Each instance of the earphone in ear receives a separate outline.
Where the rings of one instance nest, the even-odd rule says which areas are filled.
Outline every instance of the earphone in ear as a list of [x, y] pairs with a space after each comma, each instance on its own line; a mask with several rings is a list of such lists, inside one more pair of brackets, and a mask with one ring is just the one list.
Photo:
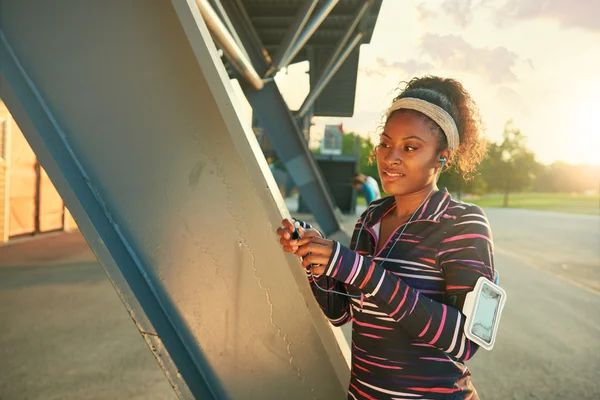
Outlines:
[[440, 170], [443, 170], [443, 168], [445, 164], [447, 161], [448, 160], [444, 157], [440, 157], [439, 161], [441, 162], [441, 166]]

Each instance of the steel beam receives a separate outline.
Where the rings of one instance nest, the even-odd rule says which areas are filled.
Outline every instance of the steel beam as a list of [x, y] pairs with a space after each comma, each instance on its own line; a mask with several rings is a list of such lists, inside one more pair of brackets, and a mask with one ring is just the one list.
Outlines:
[[242, 0], [228, 0], [222, 4], [242, 43], [246, 51], [250, 56], [253, 65], [259, 75], [264, 76], [271, 61], [266, 52], [259, 36], [255, 29], [253, 24], [246, 10]]
[[325, 88], [329, 82], [355, 48], [358, 46], [363, 36], [363, 32], [357, 32], [342, 51], [337, 60], [333, 63], [329, 69], [324, 70], [315, 87], [310, 91], [299, 110], [296, 117], [300, 118], [303, 117], [310, 109], [321, 93]]
[[284, 60], [292, 49], [298, 38], [302, 32], [305, 26], [318, 2], [318, 0], [306, 0], [304, 6], [299, 11], [294, 22], [291, 26], [279, 47], [276, 54], [273, 58], [273, 65], [270, 67], [265, 76], [268, 77], [279, 68], [280, 63]]
[[208, 0], [194, 0], [201, 13], [207, 26], [215, 39], [221, 46], [226, 56], [232, 64], [238, 71], [255, 89], [260, 90], [263, 86], [262, 78], [256, 72], [252, 64], [228, 30], [217, 14], [211, 6]]
[[282, 253], [274, 232], [281, 218], [289, 216], [250, 127], [240, 118], [238, 103], [203, 19], [193, 0], [102, 2], [81, 8], [79, 0], [54, 3], [25, 0], [2, 0], [0, 19], [0, 93], [108, 275], [136, 325], [180, 398], [343, 398], [350, 372], [334, 336], [313, 297], [302, 269], [294, 258]]
[[344, 34], [340, 39], [336, 46], [336, 48], [332, 54], [327, 64], [323, 69], [328, 71], [338, 59], [343, 50], [350, 39], [353, 35], [360, 22], [373, 3], [373, 0], [365, 0], [363, 4], [359, 7], [355, 15]]
[[[344, 56], [345, 50], [350, 49], [350, 46], [346, 46], [363, 17], [373, 3], [373, 0], [367, 0], [359, 8], [343, 36], [341, 37], [323, 70], [322, 74], [314, 88], [313, 87], [297, 113], [298, 118], [304, 116], [316, 100], [322, 91], [341, 66], [353, 49], [358, 43], [346, 54]], [[330, 72], [335, 69], [335, 72], [331, 73]]]
[[334, 236], [346, 242], [348, 237], [341, 231], [340, 216], [336, 210], [320, 172], [305, 141], [302, 133], [296, 121], [287, 106], [275, 82], [265, 83], [264, 87], [261, 91], [246, 89], [246, 96], [260, 125], [264, 130], [280, 159], [293, 179], [301, 194], [323, 231], [330, 237]]
[[[267, 79], [262, 90], [242, 86], [256, 117], [281, 161], [285, 164], [288, 172], [292, 177], [303, 197], [307, 199], [306, 203], [317, 220], [322, 230], [331, 237], [338, 239], [344, 243], [349, 243], [349, 238], [341, 229], [341, 217], [332, 201], [325, 183], [308, 147], [301, 130], [284, 100], [276, 84], [272, 79]], [[224, 3], [229, 14], [243, 43], [250, 54], [256, 54], [262, 51], [262, 47], [253, 28], [249, 27], [250, 21], [243, 7], [237, 0], [232, 3]]]
[[275, 71], [288, 66], [293, 60], [303, 47], [329, 14], [334, 7], [335, 7], [339, 0], [326, 0], [326, 1], [310, 20], [294, 44], [292, 48], [280, 62], [275, 67]]
[[229, 17], [220, 0], [210, 0], [212, 4], [213, 8], [218, 15], [220, 19], [227, 28], [229, 32], [235, 40], [238, 45], [248, 59], [251, 59], [249, 55], [246, 51], [244, 45], [241, 40], [237, 34], [236, 30], [231, 21]]

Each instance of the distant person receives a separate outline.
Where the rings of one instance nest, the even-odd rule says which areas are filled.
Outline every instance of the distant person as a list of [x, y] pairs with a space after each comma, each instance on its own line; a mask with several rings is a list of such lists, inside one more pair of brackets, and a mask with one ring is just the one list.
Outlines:
[[[373, 177], [359, 173], [354, 176], [353, 181], [353, 186], [355, 182], [358, 186], [358, 184], [366, 184], [370, 186], [373, 190], [375, 194], [375, 200], [376, 200], [381, 198], [381, 194], [379, 186], [379, 183]], [[356, 186], [354, 187], [358, 190], [361, 190]]]
[[378, 185], [374, 178], [359, 174], [354, 177], [352, 183], [354, 188], [362, 193], [366, 201], [367, 205], [376, 200], [381, 198], [381, 197]]
[[[459, 81], [433, 76], [412, 79], [390, 105], [375, 156], [383, 189], [389, 196], [372, 202], [357, 223], [349, 247], [325, 238], [308, 224], [297, 220], [299, 238], [294, 239], [295, 225], [287, 219], [277, 231], [283, 250], [301, 258], [313, 293], [323, 312], [333, 325], [340, 326], [352, 321], [352, 346], [351, 377], [348, 390], [348, 399], [479, 399], [466, 364], [479, 348], [478, 339], [465, 329], [466, 313], [472, 315], [465, 300], [480, 278], [492, 282], [495, 273], [492, 234], [487, 218], [480, 207], [453, 199], [445, 188], [438, 189], [437, 182], [446, 165], [454, 163], [463, 177], [468, 177], [484, 157], [486, 149], [476, 104]], [[481, 309], [482, 318], [495, 318], [488, 309]]]
[[375, 193], [375, 198], [376, 200], [381, 198], [381, 194], [379, 186], [379, 184], [376, 179], [370, 176], [366, 176], [366, 183], [370, 185], [373, 189]]

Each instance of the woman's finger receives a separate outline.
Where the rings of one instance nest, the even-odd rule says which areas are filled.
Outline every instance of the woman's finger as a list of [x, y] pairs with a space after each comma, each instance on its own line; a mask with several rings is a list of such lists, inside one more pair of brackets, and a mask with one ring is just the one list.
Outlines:
[[303, 257], [309, 254], [309, 253], [313, 253], [328, 256], [331, 254], [331, 249], [327, 247], [314, 243], [308, 243], [310, 244], [302, 245], [304, 246], [298, 245], [298, 255]]
[[297, 249], [298, 249], [297, 246], [283, 246], [283, 250], [286, 252], [291, 253], [296, 253]]
[[286, 228], [278, 228], [276, 232], [277, 232], [278, 236], [279, 236], [282, 238], [289, 239], [287, 240], [291, 239], [291, 232]]
[[287, 228], [289, 231], [293, 231], [295, 230], [293, 222], [287, 219], [284, 219], [282, 222], [283, 227]]
[[299, 239], [298, 240], [298, 244], [299, 246], [303, 246], [309, 243], [312, 243], [320, 245], [325, 247], [332, 248], [333, 248], [333, 241], [326, 239], [324, 239], [318, 236], [312, 236], [310, 237], [303, 237]]
[[303, 267], [309, 267], [310, 265], [314, 265], [318, 264], [323, 265], [327, 265], [329, 259], [330, 258], [325, 256], [316, 254], [311, 254], [303, 258], [302, 263]]
[[323, 265], [314, 265], [312, 266], [311, 267], [311, 273], [314, 275], [320, 275], [324, 274], [325, 270], [325, 266]]
[[281, 239], [280, 237], [280, 244], [284, 246], [286, 245], [295, 246], [297, 247], [298, 245], [297, 240], [290, 240], [282, 237]]
[[297, 230], [299, 230], [300, 235], [302, 238], [307, 237], [305, 238], [314, 237], [321, 238], [321, 236], [319, 232], [317, 230], [313, 229], [305, 229], [301, 227]]

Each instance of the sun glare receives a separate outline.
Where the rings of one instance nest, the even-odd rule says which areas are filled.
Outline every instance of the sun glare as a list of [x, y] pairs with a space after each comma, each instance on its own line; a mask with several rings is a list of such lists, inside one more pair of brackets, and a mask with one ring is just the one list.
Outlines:
[[581, 101], [573, 104], [577, 107], [571, 114], [570, 122], [572, 139], [573, 137], [574, 141], [572, 145], [576, 147], [573, 152], [576, 156], [576, 163], [583, 163], [600, 164], [600, 87], [596, 90], [587, 91], [586, 95], [579, 97]]

